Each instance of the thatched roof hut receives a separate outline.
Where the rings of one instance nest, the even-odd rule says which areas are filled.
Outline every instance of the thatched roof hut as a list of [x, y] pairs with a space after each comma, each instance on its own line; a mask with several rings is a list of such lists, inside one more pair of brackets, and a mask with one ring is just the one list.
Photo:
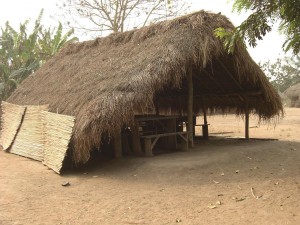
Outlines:
[[285, 90], [284, 93], [286, 95], [290, 102], [290, 107], [295, 107], [300, 108], [300, 83], [298, 83], [294, 85]]
[[282, 106], [279, 96], [270, 84], [259, 66], [253, 61], [244, 47], [237, 45], [234, 54], [227, 54], [223, 47], [222, 43], [214, 34], [215, 29], [221, 27], [232, 29], [233, 25], [225, 16], [201, 11], [169, 21], [159, 23], [143, 28], [122, 33], [116, 33], [109, 36], [86, 42], [71, 44], [66, 47], [21, 84], [7, 101], [18, 104], [49, 104], [50, 111], [75, 116], [76, 120], [72, 141], [74, 162], [83, 163], [89, 159], [91, 150], [96, 146], [100, 146], [101, 136], [112, 136], [125, 125], [130, 125], [134, 120], [134, 115], [152, 113], [156, 107], [160, 112], [184, 114], [187, 108], [187, 86], [186, 75], [188, 70], [192, 69], [194, 82], [194, 113], [198, 114], [203, 107], [217, 109], [234, 109], [237, 114], [244, 113], [247, 101], [248, 108], [262, 119], [269, 119], [280, 114], [282, 110]]

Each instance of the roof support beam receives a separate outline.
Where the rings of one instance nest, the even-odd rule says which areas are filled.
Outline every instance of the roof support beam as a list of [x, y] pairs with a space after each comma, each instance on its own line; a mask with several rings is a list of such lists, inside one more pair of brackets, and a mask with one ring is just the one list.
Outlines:
[[[248, 99], [244, 98], [246, 97], [244, 96], [242, 97], [241, 97], [245, 102], [245, 139], [249, 139], [249, 108]], [[234, 82], [238, 88], [242, 91], [243, 91], [243, 89], [241, 85], [239, 83], [230, 72], [227, 68], [221, 61], [217, 59], [218, 62], [230, 77]]]
[[[227, 68], [218, 58], [217, 61], [229, 76], [238, 88], [243, 91], [243, 89], [241, 85], [239, 83]], [[239, 97], [241, 100], [242, 101], [246, 100], [244, 98], [239, 96]]]
[[204, 69], [203, 71], [207, 76], [208, 77], [212, 80], [219, 89], [225, 94], [226, 92], [222, 86], [221, 86], [219, 82], [217, 82], [213, 75], [214, 74], [211, 74], [207, 71]]
[[227, 68], [218, 58], [217, 61], [229, 76], [235, 84], [240, 90], [244, 90], [243, 89], [242, 87], [239, 83]]
[[222, 85], [220, 85], [219, 81], [218, 83], [214, 76], [213, 71], [211, 72], [213, 73], [210, 73], [204, 69], [203, 71], [207, 76], [207, 78], [208, 76], [210, 80], [211, 79], [220, 90], [225, 94], [226, 92], [224, 88], [223, 89]]

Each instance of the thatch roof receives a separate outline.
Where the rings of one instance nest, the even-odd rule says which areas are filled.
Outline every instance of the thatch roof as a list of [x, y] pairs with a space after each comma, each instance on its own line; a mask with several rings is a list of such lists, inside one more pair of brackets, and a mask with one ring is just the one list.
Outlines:
[[251, 58], [246, 50], [241, 45], [236, 47], [234, 54], [228, 54], [223, 48], [222, 42], [214, 36], [214, 30], [219, 27], [230, 29], [234, 27], [225, 16], [201, 11], [196, 13], [128, 32], [122, 33], [116, 33], [104, 38], [69, 45], [51, 59], [39, 70], [25, 80], [7, 101], [18, 104], [49, 104], [50, 111], [75, 116], [76, 120], [72, 143], [74, 148], [73, 155], [74, 162], [86, 162], [90, 156], [90, 151], [94, 146], [99, 146], [103, 135], [112, 136], [124, 126], [132, 124], [135, 114], [149, 113], [156, 107], [162, 112], [185, 113], [187, 106], [187, 91], [186, 72], [192, 68], [194, 80], [194, 113], [200, 113], [203, 103], [207, 108], [228, 109], [234, 109], [237, 114], [245, 112], [245, 98], [252, 112], [258, 114], [260, 118], [267, 120], [282, 113], [282, 105], [279, 96], [270, 84], [260, 68]]
[[289, 99], [290, 101], [290, 107], [295, 107], [300, 108], [300, 83], [298, 83], [294, 85], [285, 90], [284, 93]]

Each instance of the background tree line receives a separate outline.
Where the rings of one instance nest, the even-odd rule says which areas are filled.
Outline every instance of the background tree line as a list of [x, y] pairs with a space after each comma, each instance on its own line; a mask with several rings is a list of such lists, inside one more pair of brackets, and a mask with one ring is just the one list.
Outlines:
[[63, 34], [63, 28], [60, 22], [56, 28], [45, 28], [41, 23], [43, 13], [43, 9], [35, 21], [32, 31], [28, 30], [31, 21], [27, 20], [20, 24], [19, 29], [17, 30], [10, 26], [9, 22], [6, 22], [5, 26], [1, 27], [0, 42], [0, 96], [2, 100], [5, 100], [23, 80], [36, 70], [48, 59], [61, 49], [64, 44], [78, 40], [73, 36], [74, 30], [72, 29]]
[[295, 84], [300, 82], [300, 56], [296, 55], [297, 56], [280, 58], [273, 62], [268, 61], [260, 64], [261, 68], [262, 68], [272, 84], [278, 91], [283, 92], [287, 89]]

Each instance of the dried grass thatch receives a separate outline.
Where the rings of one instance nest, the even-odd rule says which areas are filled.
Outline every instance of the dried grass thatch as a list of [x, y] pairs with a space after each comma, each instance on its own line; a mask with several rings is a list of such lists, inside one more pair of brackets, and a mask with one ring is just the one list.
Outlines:
[[103, 135], [111, 135], [120, 130], [122, 126], [131, 124], [136, 114], [148, 113], [156, 108], [163, 112], [185, 114], [187, 106], [187, 91], [186, 72], [192, 68], [194, 79], [194, 112], [199, 114], [203, 105], [208, 108], [227, 109], [234, 109], [237, 114], [245, 112], [245, 100], [252, 112], [258, 114], [261, 119], [268, 119], [281, 113], [282, 109], [280, 98], [256, 63], [252, 60], [247, 51], [241, 46], [236, 46], [235, 54], [228, 54], [224, 49], [221, 41], [214, 36], [214, 30], [219, 27], [230, 29], [234, 27], [225, 16], [200, 11], [196, 13], [128, 32], [113, 34], [107, 37], [81, 43], [71, 44], [65, 48], [51, 59], [38, 71], [25, 80], [9, 99], [10, 102], [21, 104], [50, 104], [50, 111], [75, 116], [76, 120], [72, 142], [73, 148], [73, 158], [76, 163], [85, 163], [90, 156], [90, 151], [94, 146], [99, 146]]
[[295, 107], [300, 108], [300, 83], [298, 83], [290, 87], [286, 90], [285, 89], [284, 93], [288, 98], [290, 101], [290, 107]]

